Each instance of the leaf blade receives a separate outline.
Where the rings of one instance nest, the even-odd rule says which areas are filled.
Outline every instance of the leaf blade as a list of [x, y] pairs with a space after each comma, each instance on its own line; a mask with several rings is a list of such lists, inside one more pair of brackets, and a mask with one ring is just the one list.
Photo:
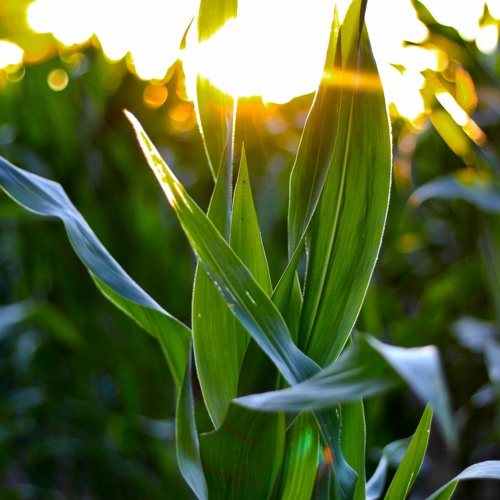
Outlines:
[[[342, 74], [339, 124], [332, 161], [309, 232], [310, 247], [299, 338], [299, 344], [312, 359], [324, 366], [336, 358], [342, 350], [356, 321], [379, 251], [388, 207], [392, 160], [389, 121], [381, 85], [365, 28], [361, 33], [356, 31], [362, 19], [363, 5], [354, 1], [339, 32], [343, 54], [348, 51]], [[331, 331], [337, 332], [331, 339]]]
[[30, 211], [39, 215], [61, 219], [64, 225], [72, 246], [79, 258], [86, 267], [99, 288], [108, 299], [132, 318], [149, 333], [156, 337], [160, 336], [162, 342], [173, 355], [166, 357], [177, 388], [181, 384], [187, 360], [190, 332], [188, 328], [164, 310], [145, 292], [135, 283], [104, 247], [70, 200], [62, 187], [57, 183], [20, 169], [0, 157], [0, 186], [14, 201]]
[[432, 410], [430, 406], [427, 406], [403, 459], [395, 475], [383, 500], [400, 500], [406, 498], [414, 482], [421, 467], [427, 447], [429, 437], [432, 418]]
[[287, 326], [278, 310], [250, 273], [204, 213], [187, 194], [182, 186], [165, 163], [136, 119], [127, 112], [145, 156], [168, 200], [174, 210], [199, 261], [229, 305], [235, 315], [274, 363], [288, 382], [293, 383], [307, 378], [319, 370], [317, 365], [301, 352], [292, 341]]

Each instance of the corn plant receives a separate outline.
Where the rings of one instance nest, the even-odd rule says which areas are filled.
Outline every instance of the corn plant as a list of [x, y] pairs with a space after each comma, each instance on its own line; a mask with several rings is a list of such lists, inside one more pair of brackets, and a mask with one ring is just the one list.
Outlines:
[[[197, 205], [162, 158], [132, 113], [126, 112], [146, 158], [191, 245], [198, 264], [193, 286], [192, 319], [190, 328], [173, 317], [133, 281], [104, 248], [59, 184], [26, 172], [0, 158], [0, 185], [12, 199], [33, 213], [62, 219], [73, 247], [100, 290], [115, 305], [158, 340], [175, 383], [177, 399], [176, 431], [178, 463], [183, 477], [197, 498], [274, 498], [297, 499], [320, 498], [404, 498], [409, 493], [424, 460], [433, 412], [450, 449], [457, 446], [447, 391], [437, 351], [433, 346], [409, 349], [388, 345], [354, 328], [380, 248], [389, 201], [392, 156], [390, 127], [382, 89], [364, 21], [367, 0], [354, 0], [341, 24], [335, 14], [326, 56], [324, 73], [308, 116], [290, 176], [288, 218], [288, 263], [277, 284], [272, 284], [253, 200], [244, 144], [238, 144], [237, 103], [199, 76], [197, 80], [196, 110], [215, 184], [207, 214]], [[363, 399], [387, 390], [403, 381], [427, 406], [391, 483], [385, 485], [392, 444], [385, 449], [373, 477], [365, 479], [365, 421]], [[200, 40], [207, 38], [237, 12], [237, 2], [201, 1], [197, 27]], [[431, 497], [449, 499], [460, 479], [500, 478], [500, 462], [485, 462], [468, 468]], [[211, 432], [197, 432], [193, 378], [199, 379], [205, 410], [212, 424]], [[306, 258], [305, 279], [296, 270], [304, 254]], [[237, 163], [237, 178], [233, 186], [233, 168]]]

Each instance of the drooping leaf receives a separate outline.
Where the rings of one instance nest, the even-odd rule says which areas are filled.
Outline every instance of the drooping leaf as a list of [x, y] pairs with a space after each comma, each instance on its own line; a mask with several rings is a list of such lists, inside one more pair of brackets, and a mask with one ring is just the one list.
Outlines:
[[360, 337], [352, 346], [348, 347], [337, 361], [305, 381], [288, 388], [260, 394], [253, 394], [236, 399], [237, 403], [246, 407], [264, 411], [284, 411], [296, 413], [307, 410], [316, 410], [330, 408], [341, 403], [352, 402], [379, 393], [387, 389], [397, 382], [398, 377], [394, 371], [381, 355], [373, 349], [364, 337]]
[[408, 447], [410, 439], [396, 440], [384, 447], [379, 462], [375, 471], [366, 484], [366, 500], [377, 500], [381, 497], [385, 487], [386, 478], [389, 465], [392, 465], [398, 467], [401, 462]]
[[468, 467], [437, 491], [427, 498], [427, 500], [448, 500], [450, 499], [460, 480], [481, 479], [487, 479], [500, 480], [500, 461], [486, 461], [484, 462], [478, 463]]
[[201, 500], [208, 500], [208, 490], [201, 460], [199, 441], [196, 426], [194, 411], [194, 402], [192, 386], [192, 363], [190, 357], [180, 392], [178, 398], [176, 416], [176, 434], [177, 456], [179, 467], [183, 477], [197, 497]]
[[435, 411], [445, 437], [451, 448], [456, 447], [456, 436], [452, 419], [448, 393], [437, 349], [433, 346], [417, 348], [403, 348], [385, 344], [366, 334], [354, 339], [353, 344], [346, 348], [338, 360], [307, 380], [286, 389], [259, 394], [254, 394], [238, 398], [236, 402], [246, 407], [266, 411], [278, 411], [297, 412], [327, 408], [342, 403], [351, 402], [383, 392], [402, 379], [424, 403], [430, 403]]
[[449, 395], [438, 351], [434, 346], [407, 349], [382, 343], [372, 337], [367, 337], [370, 346], [378, 352], [391, 366], [420, 399], [423, 403], [430, 403], [433, 409], [448, 446], [453, 450], [457, 450], [457, 436], [452, 416]]
[[236, 405], [231, 405], [223, 425], [217, 430], [200, 436], [201, 455], [207, 481], [210, 498], [264, 499], [269, 498], [276, 481], [283, 456], [285, 437], [285, 420], [284, 415], [279, 413], [271, 414], [251, 411]]
[[204, 213], [190, 197], [165, 163], [136, 119], [127, 112], [145, 156], [168, 200], [175, 212], [200, 264], [210, 277], [235, 315], [254, 339], [270, 358], [288, 382], [292, 384], [308, 378], [318, 371], [318, 367], [294, 345], [284, 319], [270, 299]]
[[411, 441], [403, 459], [396, 472], [394, 477], [384, 498], [386, 500], [402, 500], [407, 496], [421, 468], [427, 447], [429, 437], [432, 418], [432, 410], [429, 405], [425, 410], [415, 433]]
[[308, 413], [302, 413], [293, 424], [291, 428], [287, 431], [284, 457], [280, 480], [279, 491], [277, 497], [283, 500], [294, 500], [298, 498], [310, 499], [312, 493], [317, 469], [319, 450], [319, 438], [316, 426], [312, 415]]
[[373, 57], [366, 29], [360, 32], [364, 2], [354, 1], [351, 6], [341, 27], [339, 37], [343, 57], [340, 84], [339, 119], [332, 160], [318, 205], [309, 229], [309, 257], [299, 335], [299, 345], [310, 357], [323, 366], [334, 360], [341, 352], [351, 332], [360, 310], [379, 251], [388, 206], [392, 159], [389, 122], [382, 88]]
[[438, 199], [453, 200], [458, 199], [466, 201], [481, 210], [487, 213], [500, 213], [500, 185], [492, 180], [486, 180], [472, 174], [468, 171], [460, 171], [455, 174], [434, 180], [418, 188], [411, 196], [411, 202], [414, 204], [420, 204], [431, 199]]
[[19, 169], [4, 159], [0, 157], [0, 186], [11, 198], [26, 209], [39, 215], [58, 218], [64, 223], [70, 241], [75, 251], [104, 295], [133, 319], [148, 332], [159, 339], [166, 354], [170, 369], [177, 387], [180, 387], [187, 362], [190, 333], [189, 329], [159, 306], [151, 297], [139, 287], [105, 249], [79, 212], [71, 202], [62, 187], [57, 183]]

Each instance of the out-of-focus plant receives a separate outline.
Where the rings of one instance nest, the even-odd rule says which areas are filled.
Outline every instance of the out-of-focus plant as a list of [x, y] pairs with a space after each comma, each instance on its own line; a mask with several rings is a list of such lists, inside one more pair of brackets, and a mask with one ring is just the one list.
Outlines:
[[[273, 286], [261, 238], [251, 190], [245, 150], [238, 128], [237, 103], [201, 77], [197, 80], [196, 108], [215, 185], [207, 213], [201, 210], [169, 168], [136, 119], [127, 112], [147, 160], [174, 211], [199, 263], [193, 286], [191, 329], [167, 312], [128, 276], [102, 245], [60, 185], [19, 169], [0, 159], [0, 185], [11, 198], [32, 212], [61, 219], [75, 250], [103, 295], [158, 340], [172, 374], [177, 394], [176, 438], [179, 467], [185, 480], [199, 498], [379, 498], [405, 498], [415, 481], [426, 452], [433, 410], [449, 447], [457, 447], [446, 387], [437, 351], [431, 346], [407, 349], [386, 344], [353, 330], [378, 256], [388, 207], [391, 172], [391, 136], [384, 98], [364, 21], [367, 0], [354, 0], [341, 24], [334, 17], [324, 73], [306, 122], [290, 179], [288, 222], [288, 263], [277, 284]], [[363, 399], [385, 391], [402, 380], [428, 405], [390, 484], [385, 487], [389, 451], [383, 453], [375, 474], [367, 482], [365, 468], [366, 431]], [[202, 40], [237, 14], [237, 2], [215, 2], [201, 1], [197, 27]], [[489, 461], [468, 468], [431, 497], [449, 499], [460, 479], [500, 478], [500, 462]], [[204, 404], [195, 416], [194, 375], [200, 383]], [[196, 429], [206, 410], [208, 418], [202, 433]], [[297, 270], [305, 254], [305, 277]], [[233, 168], [240, 167], [233, 191]]]

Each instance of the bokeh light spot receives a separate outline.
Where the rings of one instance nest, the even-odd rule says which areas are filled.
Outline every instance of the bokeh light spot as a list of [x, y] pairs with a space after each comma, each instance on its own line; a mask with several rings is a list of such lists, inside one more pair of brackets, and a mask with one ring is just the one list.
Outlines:
[[67, 72], [63, 69], [59, 68], [51, 71], [48, 76], [47, 81], [50, 88], [54, 91], [60, 91], [64, 90], [67, 86], [69, 82], [69, 78]]
[[146, 105], [151, 108], [154, 109], [161, 107], [166, 101], [168, 97], [168, 89], [164, 85], [152, 84], [148, 84], [143, 92], [143, 99]]

